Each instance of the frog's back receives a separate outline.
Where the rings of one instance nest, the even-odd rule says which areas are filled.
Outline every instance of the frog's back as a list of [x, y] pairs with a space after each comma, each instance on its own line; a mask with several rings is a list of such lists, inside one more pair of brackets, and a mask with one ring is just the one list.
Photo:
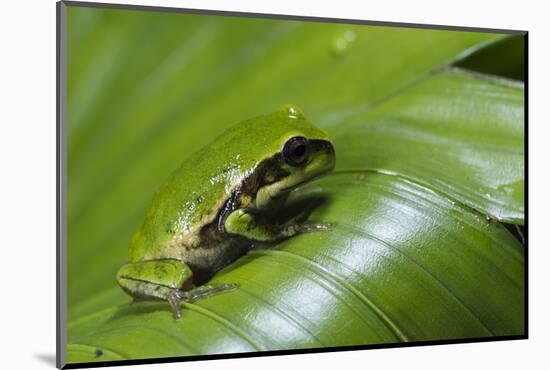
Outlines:
[[326, 134], [305, 120], [301, 115], [289, 117], [288, 108], [269, 115], [256, 118], [237, 124], [225, 132], [209, 145], [191, 156], [177, 169], [171, 175], [155, 194], [143, 224], [132, 240], [129, 251], [130, 261], [164, 257], [168, 245], [178, 241], [185, 247], [192, 248], [200, 246], [200, 229], [205, 225], [214, 222], [218, 213], [238, 186], [252, 173], [261, 160], [278, 152], [288, 136], [296, 132], [308, 135], [326, 136]]
[[132, 240], [130, 248], [130, 260], [157, 258], [166, 251], [167, 245], [177, 238], [190, 247], [196, 247], [200, 241], [199, 237], [200, 228], [195, 227], [213, 221], [219, 208], [227, 201], [235, 184], [246, 175], [246, 168], [252, 166], [243, 162], [240, 158], [222, 163], [215, 163], [213, 152], [213, 146], [201, 150], [188, 158], [167, 180], [155, 193], [143, 224]]

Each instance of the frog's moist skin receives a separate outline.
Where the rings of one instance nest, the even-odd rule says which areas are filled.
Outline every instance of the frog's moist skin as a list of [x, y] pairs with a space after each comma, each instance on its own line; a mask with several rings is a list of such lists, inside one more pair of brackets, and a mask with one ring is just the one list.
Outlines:
[[257, 117], [234, 126], [220, 136], [215, 141], [186, 160], [156, 192], [143, 224], [133, 237], [129, 249], [129, 262], [119, 269], [116, 280], [124, 290], [136, 299], [164, 299], [170, 302], [178, 319], [181, 314], [179, 301], [195, 299], [233, 287], [229, 285], [206, 285], [196, 286], [243, 254], [254, 241], [273, 242], [290, 237], [302, 231], [322, 229], [323, 225], [302, 225], [294, 219], [285, 222], [277, 221], [278, 212], [284, 205], [290, 191], [299, 185], [330, 172], [335, 166], [335, 152], [326, 132], [307, 121], [299, 109], [293, 106], [286, 107], [269, 115]]

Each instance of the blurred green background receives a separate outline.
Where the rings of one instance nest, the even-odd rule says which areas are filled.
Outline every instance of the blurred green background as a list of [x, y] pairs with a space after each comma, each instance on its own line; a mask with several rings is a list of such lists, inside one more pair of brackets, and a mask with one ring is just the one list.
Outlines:
[[[68, 301], [69, 335], [73, 361], [96, 361], [95, 348], [102, 348], [104, 359], [132, 358], [240, 351], [519, 334], [523, 333], [523, 247], [504, 224], [524, 225], [523, 134], [523, 38], [503, 34], [435, 30], [127, 10], [68, 7], [68, 11], [68, 117]], [[341, 313], [352, 326], [356, 318], [368, 323], [361, 336], [337, 336], [335, 324], [313, 329], [290, 305], [244, 303], [230, 294], [211, 299], [215, 312], [244, 333], [249, 322], [230, 315], [256, 305], [255, 318], [275, 307], [279, 316], [291, 317], [317, 340], [287, 336], [295, 341], [262, 342], [254, 328], [242, 337], [257, 345], [240, 347], [229, 335], [212, 329], [221, 344], [199, 347], [190, 336], [194, 324], [183, 320], [186, 330], [176, 328], [164, 305], [125, 305], [131, 300], [115, 285], [114, 272], [126, 261], [128, 244], [134, 231], [139, 227], [154, 191], [182, 160], [233, 124], [257, 115], [269, 113], [288, 102], [300, 106], [309, 120], [326, 129], [334, 138], [337, 155], [336, 173], [319, 184], [334, 200], [311, 217], [354, 226], [324, 238], [313, 235], [292, 240], [280, 247], [285, 253], [306, 254], [345, 287], [370, 304]], [[267, 288], [258, 283], [257, 291], [301, 285], [305, 276], [269, 278], [269, 266], [281, 257], [244, 257], [254, 261], [229, 270], [229, 281], [271, 279]], [[155, 337], [127, 329], [140, 323], [159, 323], [156, 329], [188, 342], [184, 350], [165, 337], [162, 348], [145, 347], [145, 341], [118, 349], [117, 342]], [[396, 255], [382, 254], [392, 263], [383, 266], [372, 257], [377, 254], [373, 239], [401, 251]], [[391, 328], [392, 335], [382, 335], [376, 320]], [[433, 289], [433, 280], [448, 291], [440, 297]], [[318, 302], [313, 294], [307, 305], [320, 307], [328, 301]], [[379, 290], [369, 290], [373, 279], [383, 283]], [[384, 297], [384, 287], [394, 289], [396, 297]], [[349, 298], [336, 291], [336, 301]], [[272, 321], [261, 322], [268, 333]], [[408, 273], [419, 265], [419, 276]], [[373, 270], [351, 269], [352, 264]], [[301, 261], [297, 271], [307, 271]], [[322, 340], [323, 330], [332, 340]]]

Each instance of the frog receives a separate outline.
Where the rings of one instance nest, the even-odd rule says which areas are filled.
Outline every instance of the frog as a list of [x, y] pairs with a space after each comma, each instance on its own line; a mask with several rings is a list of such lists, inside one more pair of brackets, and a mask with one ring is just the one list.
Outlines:
[[281, 220], [280, 213], [285, 207], [290, 194], [299, 187], [333, 171], [336, 159], [334, 147], [327, 133], [306, 119], [300, 108], [294, 105], [286, 105], [274, 112], [246, 120], [227, 129], [210, 144], [188, 157], [155, 192], [141, 227], [133, 235], [128, 250], [128, 262], [121, 266], [115, 275], [118, 285], [135, 300], [160, 300], [169, 302], [176, 320], [182, 317], [181, 302], [192, 302], [218, 293], [237, 288], [236, 284], [206, 284], [211, 277], [246, 253], [257, 243], [277, 243], [301, 233], [330, 230], [331, 224], [305, 223], [305, 210], [299, 210], [290, 218]]

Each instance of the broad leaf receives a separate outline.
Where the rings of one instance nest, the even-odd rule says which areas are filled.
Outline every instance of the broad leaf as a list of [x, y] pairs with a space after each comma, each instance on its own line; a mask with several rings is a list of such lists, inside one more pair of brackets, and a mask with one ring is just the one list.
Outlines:
[[333, 222], [332, 231], [301, 235], [274, 247], [253, 250], [214, 278], [213, 283], [228, 282], [239, 284], [237, 290], [185, 305], [183, 320], [175, 321], [168, 303], [135, 303], [118, 306], [81, 319], [70, 326], [70, 341], [109, 350], [126, 358], [162, 357], [183, 355], [396, 342], [400, 341], [516, 335], [523, 333], [523, 251], [516, 239], [502, 226], [424, 187], [398, 177], [370, 172], [335, 173], [319, 183], [318, 195], [326, 198], [312, 216], [311, 221]]
[[334, 134], [339, 169], [368, 169], [397, 174], [424, 184], [491, 217], [508, 222], [524, 224], [524, 134], [523, 130], [524, 112], [523, 84], [456, 70], [439, 73], [419, 82], [406, 91], [385, 102], [375, 109], [365, 111], [349, 110], [344, 117], [338, 115]]

